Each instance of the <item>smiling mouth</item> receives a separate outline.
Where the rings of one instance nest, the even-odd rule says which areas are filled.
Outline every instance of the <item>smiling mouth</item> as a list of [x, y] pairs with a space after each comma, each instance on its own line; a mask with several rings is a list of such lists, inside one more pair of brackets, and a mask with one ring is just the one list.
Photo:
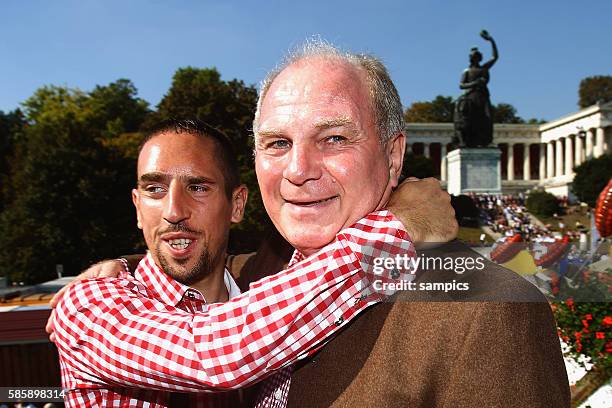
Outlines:
[[167, 241], [170, 246], [174, 249], [179, 250], [185, 250], [193, 241], [190, 239], [180, 238], [182, 239], [172, 239]]
[[287, 202], [293, 205], [299, 206], [310, 207], [320, 205], [331, 201], [339, 197], [337, 196], [333, 196], [328, 198], [320, 200], [314, 201], [303, 201], [299, 202], [288, 200], [284, 200]]

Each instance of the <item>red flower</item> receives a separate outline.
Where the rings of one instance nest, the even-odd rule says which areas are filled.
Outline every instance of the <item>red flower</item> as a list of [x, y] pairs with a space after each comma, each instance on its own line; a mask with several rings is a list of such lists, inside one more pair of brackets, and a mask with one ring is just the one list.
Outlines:
[[592, 315], [590, 314], [588, 314], [585, 316], [586, 320], [592, 320]]
[[585, 327], [586, 328], [590, 327], [589, 326], [589, 322], [588, 324], [587, 320], [584, 320], [583, 318], [582, 323]]
[[582, 336], [582, 333], [580, 332], [575, 332], [575, 337], [578, 341]]
[[603, 332], [596, 332], [596, 338], [599, 339], [605, 339], [605, 333]]
[[607, 316], [603, 319], [602, 323], [605, 325], [612, 325], [612, 317], [608, 316]]
[[573, 309], [574, 305], [574, 302], [572, 298], [568, 298], [565, 302], [568, 307], [572, 309]]

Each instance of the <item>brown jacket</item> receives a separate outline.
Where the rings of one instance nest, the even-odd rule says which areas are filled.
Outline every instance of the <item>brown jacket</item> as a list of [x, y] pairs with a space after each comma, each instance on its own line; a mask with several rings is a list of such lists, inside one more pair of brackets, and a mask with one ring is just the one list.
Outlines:
[[[392, 302], [376, 305], [365, 312], [310, 359], [296, 364], [289, 392], [288, 408], [352, 407], [570, 407], [570, 395], [568, 381], [553, 317], [547, 301], [535, 287], [516, 274], [488, 261], [483, 271], [458, 275], [451, 271], [428, 271], [417, 278], [417, 282], [468, 282], [471, 290], [459, 292], [402, 292]], [[275, 271], [281, 270], [290, 257], [291, 249], [280, 236], [271, 236], [255, 256], [229, 262], [242, 290], [248, 290], [249, 283]], [[423, 253], [428, 256], [477, 257], [476, 253], [460, 242], [455, 241]], [[244, 390], [245, 406], [252, 406], [259, 390], [257, 385]]]
[[[568, 407], [570, 399], [569, 387], [553, 316], [546, 300], [536, 288], [518, 275], [488, 261], [484, 272], [460, 274], [430, 271], [420, 276], [418, 282], [453, 280], [470, 283], [471, 290], [467, 292], [424, 294], [403, 292], [393, 302], [377, 305], [367, 311], [331, 341], [309, 361], [297, 365], [292, 377], [288, 407]], [[462, 243], [452, 242], [426, 254], [448, 256], [478, 256]]]

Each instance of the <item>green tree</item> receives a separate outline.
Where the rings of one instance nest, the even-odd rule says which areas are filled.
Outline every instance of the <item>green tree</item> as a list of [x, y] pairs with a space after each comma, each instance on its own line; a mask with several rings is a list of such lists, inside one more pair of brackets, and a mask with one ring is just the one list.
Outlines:
[[579, 99], [578, 104], [581, 109], [595, 104], [600, 101], [603, 102], [607, 102], [612, 100], [612, 76], [606, 75], [607, 76], [600, 75], [588, 77], [581, 80], [579, 87]]
[[12, 168], [9, 181], [12, 199], [0, 215], [0, 274], [6, 274], [10, 279], [37, 282], [53, 277], [56, 264], [64, 264], [67, 273], [73, 273], [101, 258], [114, 256], [125, 251], [133, 251], [140, 235], [135, 226], [135, 218], [129, 192], [134, 183], [134, 158], [127, 158], [118, 150], [106, 147], [105, 143], [137, 131], [147, 112], [147, 104], [136, 96], [136, 91], [130, 81], [120, 80], [104, 87], [98, 87], [89, 93], [63, 87], [43, 87], [23, 104], [27, 123], [22, 133], [22, 140], [17, 147], [18, 165]]
[[[454, 116], [455, 102], [452, 97], [439, 95], [431, 101], [422, 101], [412, 103], [404, 113], [404, 117], [407, 123], [452, 123]], [[500, 103], [496, 105], [492, 105], [492, 110], [494, 123], [513, 123], [517, 124], [526, 122], [517, 114], [516, 110], [511, 104], [505, 103]], [[537, 121], [535, 118], [531, 120]]]
[[559, 204], [557, 198], [552, 194], [547, 192], [541, 191], [536, 191], [529, 194], [526, 202], [526, 206], [531, 213], [538, 215], [551, 216], [555, 213], [559, 213]]
[[25, 124], [25, 120], [22, 112], [18, 109], [8, 113], [0, 112], [0, 212], [4, 208], [5, 202], [10, 196], [9, 192], [5, 190], [8, 180], [11, 163], [15, 160], [14, 156], [17, 142], [20, 134]]
[[413, 102], [407, 110], [406, 109], [404, 116], [407, 123], [448, 123], [453, 122], [453, 114], [455, 104], [452, 97], [439, 95], [431, 101]]
[[[223, 131], [233, 141], [238, 158], [242, 182], [249, 188], [249, 197], [244, 220], [233, 229], [232, 236], [251, 236], [255, 238], [269, 225], [269, 219], [263, 206], [254, 170], [252, 125], [257, 99], [257, 91], [255, 87], [236, 79], [228, 81], [223, 80], [220, 73], [214, 68], [201, 68], [188, 67], [178, 69], [174, 75], [170, 89], [159, 103], [157, 111], [151, 114], [147, 120], [145, 128], [159, 121], [170, 118], [197, 118]], [[230, 249], [237, 250], [234, 244], [236, 240], [231, 240]], [[238, 250], [255, 249], [248, 245]]]
[[436, 175], [436, 173], [434, 169], [433, 162], [431, 159], [424, 156], [417, 156], [412, 153], [408, 153], [404, 156], [402, 172], [400, 179], [401, 181], [408, 177], [412, 177], [423, 178], [432, 177]]
[[525, 122], [522, 118], [518, 116], [515, 108], [510, 104], [504, 103], [500, 103], [492, 106], [493, 115], [494, 123], [507, 124], [520, 124]]
[[588, 160], [575, 168], [575, 176], [572, 185], [572, 190], [579, 200], [588, 204], [589, 206], [594, 207], [599, 194], [607, 184], [612, 176], [612, 157], [608, 154], [595, 159]]

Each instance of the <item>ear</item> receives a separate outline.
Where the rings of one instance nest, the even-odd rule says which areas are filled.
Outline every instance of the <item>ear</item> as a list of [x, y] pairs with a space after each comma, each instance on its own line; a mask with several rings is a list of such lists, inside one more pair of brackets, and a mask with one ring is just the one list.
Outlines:
[[232, 223], [238, 223], [242, 221], [247, 200], [248, 196], [248, 188], [243, 184], [234, 189], [232, 196], [232, 214], [230, 219]]
[[402, 171], [404, 155], [406, 146], [406, 138], [403, 132], [400, 132], [387, 142], [386, 147], [386, 151], [389, 162], [389, 167], [391, 186], [393, 188], [397, 187], [400, 176]]
[[140, 198], [139, 191], [136, 189], [132, 189], [132, 200], [136, 210], [137, 220], [137, 227], [142, 230], [141, 214], [140, 209]]

